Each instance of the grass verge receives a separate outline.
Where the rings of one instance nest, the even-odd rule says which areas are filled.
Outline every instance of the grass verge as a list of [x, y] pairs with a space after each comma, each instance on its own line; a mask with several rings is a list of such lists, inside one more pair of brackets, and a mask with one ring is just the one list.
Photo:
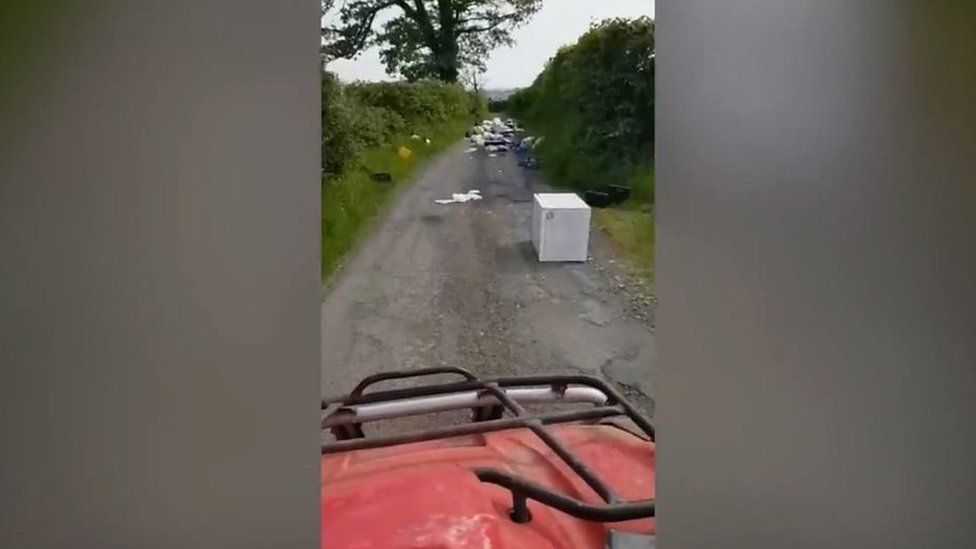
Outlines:
[[630, 179], [631, 197], [625, 202], [617, 206], [595, 210], [595, 217], [598, 229], [608, 234], [631, 265], [635, 273], [652, 283], [654, 276], [654, 253], [655, 231], [653, 210], [654, 182], [653, 166], [640, 167]]
[[[384, 212], [397, 188], [409, 183], [412, 175], [429, 158], [441, 152], [461, 138], [472, 122], [468, 116], [417, 133], [424, 138], [430, 138], [430, 144], [404, 136], [399, 137], [391, 144], [363, 151], [358, 164], [337, 177], [323, 182], [321, 197], [322, 222], [321, 227], [321, 270], [323, 282], [328, 281], [340, 267], [344, 257], [368, 231], [379, 215]], [[370, 176], [370, 172], [384, 172], [392, 174], [393, 183], [381, 183], [373, 181]], [[409, 148], [413, 154], [407, 159], [403, 159], [396, 153], [401, 145]]]
[[626, 203], [621, 206], [594, 210], [597, 228], [609, 235], [611, 239], [621, 252], [627, 259], [635, 273], [648, 281], [653, 283], [654, 269], [654, 219], [652, 211], [645, 210], [645, 206], [637, 203]]

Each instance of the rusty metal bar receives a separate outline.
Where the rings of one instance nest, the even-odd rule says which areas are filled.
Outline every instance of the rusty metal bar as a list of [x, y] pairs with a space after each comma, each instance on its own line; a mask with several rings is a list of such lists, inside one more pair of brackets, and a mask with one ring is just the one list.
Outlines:
[[421, 432], [403, 434], [373, 439], [363, 438], [340, 441], [322, 445], [321, 450], [322, 455], [375, 448], [432, 440], [518, 428], [526, 428], [528, 419], [535, 419], [545, 424], [554, 424], [597, 419], [620, 415], [624, 412], [617, 406], [606, 406], [573, 411], [551, 413], [530, 418], [517, 417], [444, 427]]
[[498, 378], [486, 381], [496, 382], [500, 387], [539, 384], [543, 385], [548, 384], [553, 385], [557, 383], [585, 385], [596, 388], [601, 390], [611, 398], [610, 404], [618, 404], [626, 410], [626, 415], [637, 424], [640, 429], [650, 436], [651, 440], [655, 440], [655, 429], [648, 419], [641, 414], [616, 388], [600, 379], [592, 376], [579, 375], [551, 376], [526, 376]]
[[485, 468], [475, 468], [474, 473], [483, 482], [494, 484], [510, 490], [513, 495], [513, 515], [524, 513], [524, 517], [528, 518], [528, 509], [526, 505], [520, 509], [518, 503], [528, 498], [581, 519], [596, 522], [616, 522], [655, 517], [655, 500], [642, 500], [638, 501], [595, 505], [557, 493], [539, 485], [497, 470]]
[[530, 416], [526, 410], [519, 403], [512, 399], [494, 382], [488, 381], [486, 385], [487, 390], [497, 399], [519, 417], [527, 417], [526, 426], [552, 450], [606, 502], [614, 503], [620, 500], [612, 489], [598, 478], [593, 472], [564, 446], [550, 433], [546, 431], [537, 417]]
[[[321, 427], [326, 430], [341, 425], [369, 423], [389, 419], [436, 413], [447, 411], [465, 409], [504, 408], [494, 395], [487, 391], [470, 390], [445, 394], [394, 400], [340, 407], [323, 415]], [[577, 385], [569, 387], [561, 392], [550, 386], [543, 385], [531, 387], [509, 387], [505, 392], [511, 399], [520, 404], [527, 402], [537, 404], [548, 404], [552, 402], [600, 405], [605, 405], [610, 398], [597, 388]], [[497, 420], [500, 416], [480, 418]]]
[[329, 405], [337, 404], [350, 405], [366, 404], [384, 401], [426, 396], [469, 390], [476, 390], [483, 389], [484, 382], [479, 380], [469, 380], [465, 381], [454, 382], [380, 391], [358, 395], [351, 393], [345, 396], [322, 400], [321, 407], [324, 411]]
[[[653, 442], [655, 433], [650, 421], [638, 412], [616, 388], [600, 379], [584, 375], [521, 376], [479, 380], [470, 372], [462, 368], [446, 367], [376, 374], [365, 379], [346, 397], [321, 401], [323, 409], [338, 403], [340, 407], [323, 417], [323, 426], [330, 425], [339, 441], [321, 445], [322, 455], [375, 448], [525, 427], [534, 433], [604, 500], [603, 504], [595, 505], [561, 494], [501, 471], [477, 468], [474, 473], [484, 482], [496, 484], [511, 491], [513, 499], [512, 519], [519, 523], [532, 520], [525, 499], [530, 498], [582, 519], [601, 522], [614, 522], [655, 516], [654, 500], [621, 502], [615, 492], [575, 456], [546, 429], [544, 425], [600, 419], [617, 416], [628, 416]], [[423, 432], [401, 434], [374, 439], [358, 438], [346, 441], [347, 435], [363, 437], [359, 423], [350, 421], [348, 414], [356, 412], [350, 407], [425, 397], [442, 396], [464, 391], [477, 391], [479, 395], [489, 395], [514, 417], [482, 420], [474, 423], [444, 427]], [[548, 385], [556, 394], [562, 394], [571, 385], [579, 385], [597, 390], [608, 397], [605, 405], [577, 411], [531, 414], [504, 389]], [[366, 388], [377, 382], [449, 373], [465, 376], [464, 381], [364, 393]], [[346, 420], [339, 420], [339, 414], [347, 414]]]
[[368, 386], [384, 381], [428, 376], [442, 374], [457, 374], [462, 376], [471, 381], [477, 380], [476, 376], [469, 371], [463, 368], [446, 366], [403, 371], [385, 372], [378, 373], [364, 378], [353, 390], [349, 396], [357, 396], [362, 394]]

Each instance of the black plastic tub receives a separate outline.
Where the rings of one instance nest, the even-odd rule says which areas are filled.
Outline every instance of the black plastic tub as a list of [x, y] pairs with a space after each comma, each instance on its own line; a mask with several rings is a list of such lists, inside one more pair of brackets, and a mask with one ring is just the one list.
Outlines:
[[613, 202], [609, 193], [603, 191], [591, 190], [586, 190], [584, 194], [583, 198], [586, 203], [592, 207], [599, 208], [604, 208], [610, 206]]
[[373, 181], [381, 183], [388, 183], [392, 182], [392, 175], [389, 173], [371, 173], [370, 177]]
[[618, 204], [625, 201], [630, 195], [631, 189], [628, 187], [620, 185], [608, 185], [604, 191], [608, 193], [613, 203]]

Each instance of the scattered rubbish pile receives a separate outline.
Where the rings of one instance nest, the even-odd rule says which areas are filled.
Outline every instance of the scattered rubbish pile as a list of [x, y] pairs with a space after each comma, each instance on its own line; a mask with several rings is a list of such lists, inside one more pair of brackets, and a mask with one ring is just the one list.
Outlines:
[[475, 147], [482, 148], [490, 153], [508, 152], [513, 144], [512, 136], [520, 130], [514, 120], [511, 119], [504, 121], [497, 117], [493, 119], [487, 119], [476, 125], [467, 133], [471, 142]]
[[539, 164], [533, 152], [543, 140], [543, 137], [526, 136], [516, 145], [515, 150], [518, 160], [518, 165], [532, 169], [538, 168]]
[[542, 137], [527, 136], [523, 138], [515, 137], [524, 131], [515, 120], [510, 118], [504, 121], [497, 117], [492, 119], [486, 119], [466, 132], [466, 134], [473, 146], [467, 149], [468, 153], [476, 152], [479, 148], [485, 150], [492, 159], [500, 154], [512, 151], [516, 152], [519, 166], [530, 168], [538, 168], [538, 161], [531, 152], [543, 141]]
[[438, 204], [465, 203], [464, 202], [480, 200], [482, 199], [482, 197], [479, 190], [474, 189], [469, 191], [466, 193], [453, 193], [451, 199], [437, 199], [434, 201]]

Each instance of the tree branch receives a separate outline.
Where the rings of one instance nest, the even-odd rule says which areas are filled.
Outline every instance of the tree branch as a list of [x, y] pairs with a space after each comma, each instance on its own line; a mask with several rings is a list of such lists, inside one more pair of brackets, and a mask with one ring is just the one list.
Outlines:
[[[400, 4], [402, 0], [387, 0], [371, 6], [357, 15], [361, 18], [359, 23], [339, 29], [335, 28], [322, 27], [323, 36], [328, 33], [341, 35], [340, 39], [327, 46], [334, 49], [338, 57], [350, 58], [364, 48], [372, 33], [372, 27], [378, 13], [386, 9]], [[352, 36], [343, 36], [344, 32]]]
[[414, 13], [412, 17], [417, 23], [425, 37], [429, 47], [433, 50], [433, 45], [438, 43], [436, 32], [431, 21], [430, 17], [422, 0], [414, 0]]
[[473, 27], [467, 26], [458, 28], [458, 34], [462, 34], [484, 32], [495, 29], [503, 23], [517, 18], [518, 14], [513, 12], [508, 14], [494, 17], [485, 16], [475, 17], [459, 20], [458, 24], [465, 23], [484, 22], [489, 23], [485, 26], [479, 27]]
[[409, 4], [406, 0], [396, 0], [395, 4], [403, 10], [405, 14], [412, 18], [416, 17], [416, 12]]

